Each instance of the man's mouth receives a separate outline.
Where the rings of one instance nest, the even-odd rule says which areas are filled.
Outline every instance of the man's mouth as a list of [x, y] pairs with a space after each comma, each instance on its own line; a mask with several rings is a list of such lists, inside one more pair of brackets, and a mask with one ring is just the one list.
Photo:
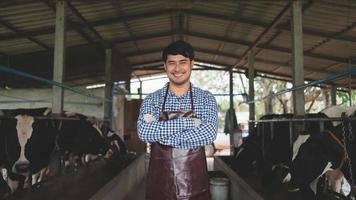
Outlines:
[[179, 78], [183, 76], [183, 73], [173, 73], [173, 76], [177, 78]]

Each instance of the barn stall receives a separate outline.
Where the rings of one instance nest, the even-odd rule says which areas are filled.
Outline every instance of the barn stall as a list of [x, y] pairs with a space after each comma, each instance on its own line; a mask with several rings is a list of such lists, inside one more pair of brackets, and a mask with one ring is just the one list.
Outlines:
[[[274, 2], [194, 1], [152, 1], [148, 2], [82, 1], [19, 1], [5, 1], [0, 3], [0, 32], [1, 109], [51, 107], [54, 114], [59, 114], [66, 110], [74, 111], [99, 118], [109, 122], [110, 126], [124, 139], [130, 151], [145, 152], [145, 145], [138, 140], [135, 126], [140, 100], [129, 100], [124, 98], [130, 91], [130, 79], [151, 76], [164, 73], [160, 58], [162, 48], [171, 41], [182, 39], [192, 44], [196, 52], [196, 67], [192, 70], [222, 70], [230, 72], [230, 109], [236, 108], [233, 99], [233, 74], [242, 73], [249, 77], [249, 88], [254, 88], [254, 76], [284, 79], [293, 84], [293, 111], [296, 116], [305, 115], [303, 85], [305, 81], [330, 90], [331, 104], [336, 104], [336, 93], [341, 91], [351, 94], [355, 86], [353, 65], [355, 64], [355, 5], [353, 1], [332, 2], [327, 0], [313, 1]], [[249, 89], [248, 93], [251, 130], [255, 119], [254, 89]], [[243, 186], [230, 188], [230, 197], [241, 196], [239, 187], [249, 187], [241, 182]], [[105, 84], [105, 88], [86, 90], [87, 85]], [[239, 178], [228, 170], [225, 172], [232, 183]], [[132, 164], [144, 160], [138, 153]], [[102, 190], [121, 191], [121, 189], [108, 186]], [[126, 93], [116, 86], [124, 82]], [[98, 169], [104, 161], [97, 161]], [[258, 198], [253, 193], [248, 199]], [[122, 179], [117, 177], [111, 177], [112, 181]], [[130, 190], [137, 190], [132, 184]], [[108, 180], [108, 185], [116, 185]], [[124, 170], [132, 168], [128, 165]], [[139, 177], [137, 182], [143, 182]], [[341, 76], [331, 77], [336, 74]]]

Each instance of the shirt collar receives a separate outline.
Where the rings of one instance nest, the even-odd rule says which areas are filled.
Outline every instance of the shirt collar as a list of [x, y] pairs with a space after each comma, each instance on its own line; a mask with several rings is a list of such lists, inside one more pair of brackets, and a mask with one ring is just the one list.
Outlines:
[[[190, 92], [189, 88], [187, 92], [182, 95], [184, 96], [179, 97], [174, 94], [173, 92], [168, 89], [168, 96], [179, 98], [183, 98], [187, 97], [190, 93]], [[161, 95], [164, 96], [165, 94], [165, 92], [168, 86], [168, 81], [164, 86], [163, 90], [163, 94]], [[194, 89], [194, 85], [190, 82], [192, 89], [192, 93]]]

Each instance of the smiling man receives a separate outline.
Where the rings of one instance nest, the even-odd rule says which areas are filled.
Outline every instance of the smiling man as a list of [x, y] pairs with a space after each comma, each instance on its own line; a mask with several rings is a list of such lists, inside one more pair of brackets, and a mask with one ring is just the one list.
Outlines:
[[204, 146], [211, 143], [215, 140], [217, 132], [217, 107], [215, 98], [211, 93], [194, 86], [190, 82], [190, 77], [194, 62], [194, 52], [191, 45], [183, 41], [179, 40], [168, 45], [163, 51], [162, 57], [164, 62], [164, 67], [168, 77], [169, 81], [163, 88], [147, 96], [142, 103], [137, 126], [140, 139], [150, 144], [151, 148], [151, 155], [147, 178], [146, 197], [147, 200], [210, 200], [206, 160]]

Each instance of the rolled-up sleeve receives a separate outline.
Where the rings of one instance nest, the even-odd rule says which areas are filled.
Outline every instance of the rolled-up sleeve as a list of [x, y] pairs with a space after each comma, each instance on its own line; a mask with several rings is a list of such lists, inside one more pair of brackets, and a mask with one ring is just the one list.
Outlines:
[[185, 149], [201, 147], [211, 143], [215, 140], [217, 133], [218, 125], [218, 121], [217, 104], [215, 99], [213, 95], [209, 92], [205, 91], [205, 94], [202, 102], [201, 103], [203, 107], [203, 113], [199, 116], [201, 120], [201, 124], [197, 127], [192, 129], [186, 130], [182, 130], [174, 133], [174, 135], [169, 137], [169, 139], [164, 140], [164, 144], [179, 148]]

